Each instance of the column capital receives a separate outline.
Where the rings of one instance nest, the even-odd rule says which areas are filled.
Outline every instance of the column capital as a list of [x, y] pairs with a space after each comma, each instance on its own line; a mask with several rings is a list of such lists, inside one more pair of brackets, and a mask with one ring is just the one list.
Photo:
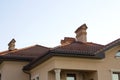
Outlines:
[[61, 69], [55, 69], [55, 71], [54, 69], [55, 73], [60, 73], [61, 71]]

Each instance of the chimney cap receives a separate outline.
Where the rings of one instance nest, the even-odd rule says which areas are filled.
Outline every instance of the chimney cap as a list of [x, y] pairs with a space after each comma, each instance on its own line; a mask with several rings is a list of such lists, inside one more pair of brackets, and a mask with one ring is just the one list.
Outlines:
[[8, 44], [9, 47], [8, 48], [9, 51], [11, 51], [15, 49], [15, 44], [16, 40], [13, 38]]
[[17, 41], [13, 38], [8, 44], [9, 45], [11, 45], [11, 43], [15, 43]]
[[75, 32], [76, 34], [79, 30], [83, 29], [87, 29], [88, 28], [86, 24], [85, 23], [78, 28], [77, 29]]

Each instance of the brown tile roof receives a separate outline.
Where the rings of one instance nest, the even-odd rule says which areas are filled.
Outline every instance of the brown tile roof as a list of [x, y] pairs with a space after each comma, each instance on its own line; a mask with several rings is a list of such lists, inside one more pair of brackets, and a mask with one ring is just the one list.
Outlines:
[[73, 42], [70, 44], [62, 46], [57, 47], [52, 50], [52, 51], [58, 53], [56, 52], [69, 53], [67, 54], [72, 53], [77, 53], [83, 55], [94, 55], [94, 53], [104, 47], [104, 45], [96, 44], [97, 43], [85, 42], [87, 43], [81, 42], [76, 41], [74, 42]]
[[86, 42], [86, 43], [75, 41], [69, 44], [63, 46], [59, 46], [52, 49], [47, 48], [42, 46], [37, 45], [27, 48], [11, 51], [5, 51], [0, 53], [1, 54], [0, 59], [9, 59], [7, 60], [11, 59], [10, 60], [14, 59], [15, 60], [17, 59], [22, 60], [26, 60], [26, 61], [30, 59], [31, 60], [33, 61], [31, 62], [22, 69], [25, 70], [30, 70], [46, 60], [53, 56], [58, 56], [75, 57], [90, 58], [101, 59], [105, 57], [104, 52], [105, 51], [117, 45], [120, 45], [120, 39], [118, 39], [114, 41], [104, 46], [105, 45], [95, 44], [97, 43]]
[[66, 57], [64, 56], [69, 57], [76, 57], [89, 58], [93, 58], [98, 59], [96, 58], [100, 59], [104, 57], [104, 54], [95, 55], [94, 53], [98, 50], [99, 50], [104, 47], [103, 45], [92, 43], [86, 42], [88, 43], [79, 42], [75, 42], [77, 41], [73, 42], [70, 44], [62, 46], [59, 46], [52, 49], [46, 54], [43, 56], [41, 56], [36, 59], [29, 64], [24, 67], [23, 70], [30, 70], [44, 61], [48, 59], [53, 56], [63, 56]]
[[33, 45], [35, 46], [26, 47], [28, 48], [16, 49], [11, 51], [7, 50], [7, 51], [0, 52], [0, 59], [9, 60], [15, 60], [13, 59], [17, 60], [16, 59], [22, 60], [26, 60], [26, 59], [28, 60], [32, 60], [38, 57], [39, 56], [41, 56], [45, 54], [49, 51], [49, 48], [38, 45]]

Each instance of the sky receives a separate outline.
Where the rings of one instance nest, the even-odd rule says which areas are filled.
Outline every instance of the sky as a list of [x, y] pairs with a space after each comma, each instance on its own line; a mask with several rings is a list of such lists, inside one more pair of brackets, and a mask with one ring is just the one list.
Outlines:
[[0, 51], [9, 49], [8, 48], [8, 43], [14, 38], [16, 41], [16, 48], [22, 48], [38, 44], [43, 46], [50, 47], [54, 47], [60, 45], [60, 40], [65, 38], [63, 37], [74, 37], [75, 39], [75, 35], [74, 31], [80, 26], [85, 23], [88, 27], [87, 32], [87, 41], [105, 45], [119, 38], [120, 38], [120, 0], [0, 0]]

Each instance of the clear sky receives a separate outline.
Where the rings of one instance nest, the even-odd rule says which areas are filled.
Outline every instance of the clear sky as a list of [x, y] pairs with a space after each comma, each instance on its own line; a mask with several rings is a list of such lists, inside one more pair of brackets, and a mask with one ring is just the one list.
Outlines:
[[88, 27], [87, 34], [88, 32], [88, 42], [93, 42], [101, 44], [108, 44], [108, 43], [117, 39], [120, 37], [120, 0], [0, 0], [0, 51], [8, 49], [8, 45], [9, 41], [13, 38], [15, 38], [16, 42], [16, 48], [22, 48], [33, 45], [37, 44], [49, 47], [54, 47], [59, 45], [60, 44], [60, 40], [64, 38], [65, 37], [75, 37], [75, 35], [74, 31], [81, 25], [85, 23]]

